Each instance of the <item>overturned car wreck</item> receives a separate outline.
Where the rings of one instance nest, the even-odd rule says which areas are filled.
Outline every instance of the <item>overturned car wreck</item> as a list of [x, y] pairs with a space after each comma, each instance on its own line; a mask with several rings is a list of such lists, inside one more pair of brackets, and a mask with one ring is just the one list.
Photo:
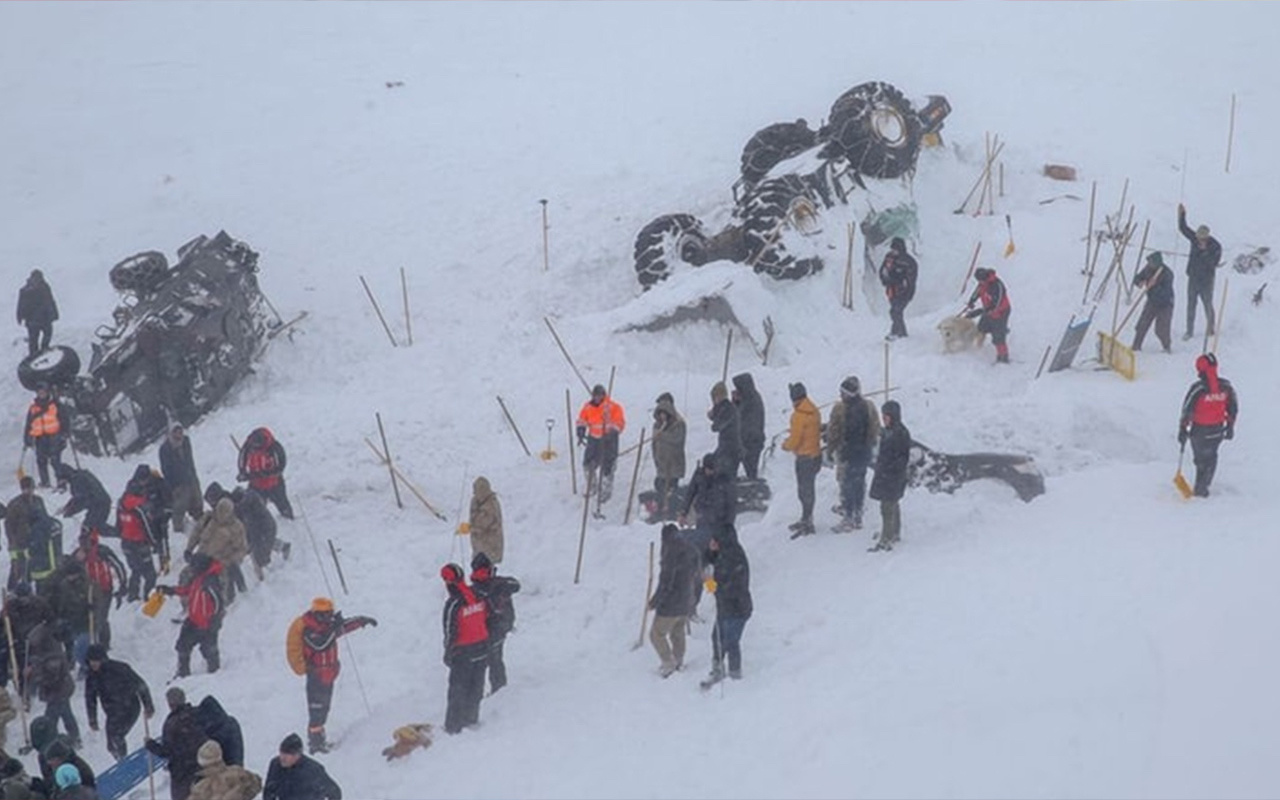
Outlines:
[[80, 375], [81, 359], [73, 348], [56, 346], [23, 360], [18, 369], [20, 382], [29, 390], [44, 382], [55, 390], [72, 415], [71, 443], [76, 450], [89, 454], [123, 456], [141, 450], [159, 438], [174, 421], [188, 426], [216, 407], [259, 358], [272, 337], [286, 328], [257, 285], [258, 253], [222, 231], [211, 238], [201, 235], [178, 248], [178, 263], [170, 266], [162, 253], [150, 250], [125, 259], [110, 270], [110, 282], [123, 296], [110, 324], [98, 327], [86, 375]]

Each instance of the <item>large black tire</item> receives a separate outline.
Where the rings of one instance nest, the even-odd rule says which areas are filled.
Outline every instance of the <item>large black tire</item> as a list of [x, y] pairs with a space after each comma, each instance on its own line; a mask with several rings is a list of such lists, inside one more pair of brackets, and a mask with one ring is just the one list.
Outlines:
[[79, 372], [81, 364], [79, 356], [74, 349], [66, 346], [54, 346], [23, 359], [18, 366], [18, 377], [22, 386], [29, 391], [35, 391], [39, 384], [43, 383], [53, 386], [67, 386], [71, 384]]
[[109, 276], [111, 284], [118, 291], [145, 295], [154, 291], [167, 277], [169, 269], [166, 257], [158, 251], [145, 251], [125, 259], [114, 266], [110, 271]]
[[699, 221], [690, 214], [672, 214], [660, 217], [647, 224], [637, 235], [635, 246], [635, 268], [639, 282], [646, 290], [670, 275], [676, 265], [680, 263], [699, 266], [707, 262], [707, 240]]
[[817, 213], [815, 200], [806, 192], [802, 179], [794, 174], [766, 180], [744, 199], [740, 212], [743, 219], [743, 232], [747, 255], [747, 263], [758, 273], [763, 273], [780, 280], [798, 280], [823, 269], [822, 259], [815, 257], [800, 259], [786, 249], [786, 231], [798, 229], [805, 224], [805, 219]]
[[858, 174], [876, 178], [895, 178], [914, 171], [921, 146], [923, 126], [911, 104], [896, 87], [882, 82], [868, 82], [854, 87], [839, 97], [833, 104], [825, 132], [828, 142], [822, 153], [825, 158], [844, 157]]
[[749, 187], [754, 187], [779, 163], [795, 156], [814, 146], [817, 142], [817, 133], [810, 129], [806, 121], [801, 119], [791, 123], [777, 123], [761, 129], [746, 143], [741, 158], [741, 173], [744, 183]]

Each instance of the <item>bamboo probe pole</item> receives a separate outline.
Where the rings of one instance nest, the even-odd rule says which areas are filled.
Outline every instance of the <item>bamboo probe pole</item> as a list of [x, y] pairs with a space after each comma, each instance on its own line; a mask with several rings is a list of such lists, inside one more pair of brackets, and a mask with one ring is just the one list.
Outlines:
[[394, 336], [365, 278], [361, 275], [359, 279], [364, 289], [367, 296], [375, 311], [377, 316], [381, 323], [393, 347], [398, 346]]

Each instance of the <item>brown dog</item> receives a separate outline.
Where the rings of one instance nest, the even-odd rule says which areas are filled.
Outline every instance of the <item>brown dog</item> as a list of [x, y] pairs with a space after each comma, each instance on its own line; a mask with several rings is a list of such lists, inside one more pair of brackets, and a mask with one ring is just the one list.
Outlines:
[[394, 744], [384, 749], [382, 753], [388, 761], [409, 755], [412, 751], [418, 748], [429, 748], [432, 744], [432, 725], [423, 723], [402, 726], [393, 731]]

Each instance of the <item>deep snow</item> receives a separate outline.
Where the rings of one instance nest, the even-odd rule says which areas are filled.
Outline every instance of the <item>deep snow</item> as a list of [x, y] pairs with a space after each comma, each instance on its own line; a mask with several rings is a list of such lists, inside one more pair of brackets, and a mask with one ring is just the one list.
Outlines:
[[[316, 593], [337, 591], [324, 540], [340, 546], [351, 593], [338, 606], [382, 622], [351, 637], [329, 727], [342, 749], [323, 760], [351, 797], [1126, 796], [1276, 796], [1277, 612], [1274, 472], [1275, 304], [1246, 302], [1269, 274], [1230, 277], [1221, 369], [1239, 388], [1243, 415], [1209, 502], [1184, 503], [1172, 489], [1177, 413], [1196, 349], [1178, 340], [1173, 357], [1143, 353], [1134, 383], [1090, 364], [1093, 331], [1074, 370], [1034, 379], [1040, 356], [1079, 308], [1089, 185], [1097, 180], [1099, 212], [1115, 213], [1123, 183], [1156, 248], [1181, 249], [1173, 214], [1180, 196], [1233, 255], [1271, 241], [1278, 61], [1267, 37], [1280, 19], [1274, 4], [700, 3], [267, 4], [0, 4], [1, 265], [13, 291], [34, 265], [45, 269], [63, 310], [55, 338], [83, 351], [115, 301], [105, 273], [120, 257], [224, 229], [262, 251], [262, 286], [282, 313], [312, 312], [293, 341], [280, 341], [228, 405], [191, 430], [203, 479], [231, 482], [235, 461], [227, 438], [266, 423], [290, 449], [290, 489], [305, 519], [282, 527], [298, 554], [237, 603], [223, 631], [224, 672], [183, 681], [195, 699], [213, 691], [244, 724], [251, 767], [263, 772], [281, 737], [306, 725], [302, 684], [283, 664], [284, 629]], [[852, 314], [839, 308], [840, 269], [784, 286], [733, 265], [712, 265], [641, 296], [630, 267], [634, 232], [661, 212], [724, 215], [742, 144], [759, 126], [803, 116], [815, 123], [848, 86], [875, 78], [951, 100], [945, 148], [923, 155], [913, 191], [921, 210], [921, 291], [907, 318], [913, 336], [892, 346], [891, 381], [916, 438], [945, 451], [1029, 452], [1048, 475], [1048, 494], [1025, 506], [1000, 484], [976, 483], [951, 496], [911, 492], [904, 504], [904, 545], [886, 557], [864, 553], [869, 532], [788, 542], [784, 528], [797, 514], [790, 458], [779, 452], [764, 465], [776, 498], [764, 519], [742, 520], [757, 610], [744, 635], [746, 679], [702, 697], [695, 685], [709, 661], [708, 625], [695, 625], [688, 671], [662, 682], [649, 647], [634, 652], [652, 527], [621, 524], [623, 490], [588, 531], [582, 583], [572, 584], [581, 503], [568, 492], [563, 393], [586, 399], [541, 321], [550, 316], [589, 382], [605, 382], [613, 365], [633, 444], [659, 391], [671, 391], [690, 424], [690, 457], [710, 448], [706, 393], [720, 372], [725, 329], [700, 323], [653, 335], [616, 329], [706, 287], [732, 282], [748, 327], [769, 313], [779, 329], [767, 368], [740, 341], [729, 372], [752, 371], [765, 399], [771, 433], [786, 428], [786, 382], [802, 379], [823, 403], [850, 372], [879, 387], [886, 317], [877, 293], [859, 293]], [[388, 768], [378, 754], [400, 723], [443, 720], [439, 565], [470, 554], [453, 530], [475, 474], [488, 475], [505, 506], [509, 573], [522, 579], [518, 631], [507, 642], [511, 686], [483, 704], [481, 726]], [[976, 241], [1013, 296], [1012, 367], [992, 368], [990, 351], [943, 357], [933, 325], [954, 310]], [[173, 670], [174, 625], [127, 610], [116, 617], [117, 654], [137, 665], [158, 696]], [[984, 132], [1003, 138], [1006, 190], [991, 218], [951, 214], [980, 170]], [[408, 498], [402, 512], [362, 438], [375, 435], [380, 411], [399, 464], [450, 520], [438, 522]], [[357, 282], [366, 275], [400, 335], [399, 267], [409, 274], [415, 346], [391, 349]], [[0, 385], [0, 428], [16, 452], [27, 395], [13, 380]], [[547, 418], [558, 459], [526, 458], [493, 397], [504, 397], [532, 450], [545, 447]], [[137, 462], [84, 459], [117, 492]], [[1038, 175], [1047, 161], [1077, 165], [1082, 180], [1064, 185]], [[540, 198], [549, 199], [551, 271], [542, 272]], [[1223, 171], [1231, 93], [1238, 99], [1231, 173]], [[836, 499], [830, 470], [819, 478], [819, 512]], [[105, 741], [89, 734], [85, 756], [105, 767]], [[13, 366], [26, 350], [17, 327], [6, 348]], [[1002, 259], [1009, 213], [1018, 251]], [[1094, 319], [1110, 327], [1112, 293]]]

